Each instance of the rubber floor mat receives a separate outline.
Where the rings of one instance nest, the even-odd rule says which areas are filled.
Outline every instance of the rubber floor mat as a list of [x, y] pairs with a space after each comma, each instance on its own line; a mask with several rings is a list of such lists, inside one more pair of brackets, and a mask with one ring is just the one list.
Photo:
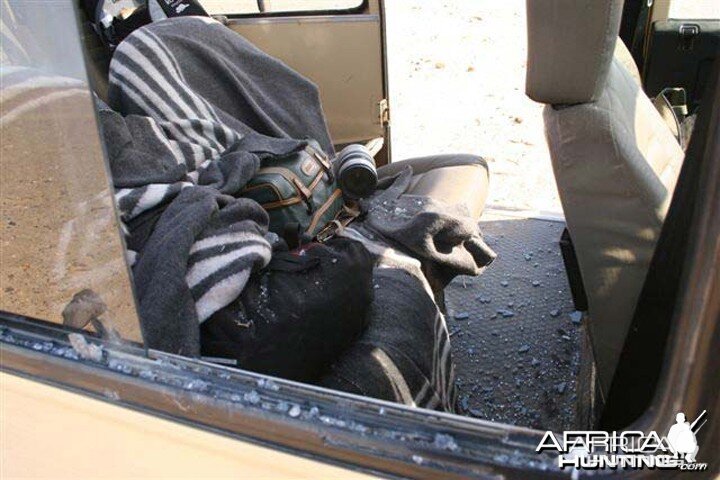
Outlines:
[[564, 227], [562, 222], [500, 216], [486, 213], [480, 225], [488, 243], [499, 255], [480, 277], [457, 277], [445, 290], [448, 318], [459, 393], [459, 410], [466, 415], [498, 422], [541, 429], [564, 430], [576, 425], [576, 382], [579, 366], [583, 317], [574, 309], [558, 242]]

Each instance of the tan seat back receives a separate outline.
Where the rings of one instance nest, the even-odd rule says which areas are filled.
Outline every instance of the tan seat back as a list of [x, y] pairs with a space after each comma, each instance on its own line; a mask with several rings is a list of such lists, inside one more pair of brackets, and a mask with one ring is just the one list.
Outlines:
[[555, 175], [569, 231], [574, 243], [589, 304], [590, 329], [601, 387], [606, 391], [609, 387], [682, 163], [683, 152], [676, 140], [633, 76], [615, 55], [622, 4], [622, 0], [527, 0], [529, 45], [526, 93], [534, 100], [547, 104], [544, 113], [545, 127]]

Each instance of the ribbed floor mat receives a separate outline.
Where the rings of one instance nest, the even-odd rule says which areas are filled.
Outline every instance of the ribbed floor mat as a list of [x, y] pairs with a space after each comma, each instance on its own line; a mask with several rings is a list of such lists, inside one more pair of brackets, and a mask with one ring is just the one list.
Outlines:
[[445, 290], [453, 357], [456, 365], [460, 411], [467, 415], [499, 422], [543, 429], [562, 430], [576, 426], [576, 381], [580, 359], [581, 321], [579, 312], [575, 314], [558, 242], [564, 227], [563, 223], [531, 219], [505, 217], [486, 213], [480, 225], [488, 243], [499, 256], [480, 277], [458, 277]]

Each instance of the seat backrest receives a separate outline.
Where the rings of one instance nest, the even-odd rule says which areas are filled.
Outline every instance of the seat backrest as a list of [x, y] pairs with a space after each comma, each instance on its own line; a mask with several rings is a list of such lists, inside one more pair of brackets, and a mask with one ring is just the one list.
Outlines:
[[682, 163], [683, 152], [676, 140], [633, 76], [615, 54], [623, 0], [528, 0], [528, 67], [526, 93], [535, 100], [547, 104], [544, 112], [545, 128], [555, 175], [569, 231], [574, 243], [589, 305], [590, 329], [600, 384], [605, 392], [609, 387]]
[[617, 38], [614, 53], [615, 58], [617, 59], [630, 74], [633, 79], [638, 85], [642, 84], [641, 76], [635, 60], [625, 44], [620, 38]]

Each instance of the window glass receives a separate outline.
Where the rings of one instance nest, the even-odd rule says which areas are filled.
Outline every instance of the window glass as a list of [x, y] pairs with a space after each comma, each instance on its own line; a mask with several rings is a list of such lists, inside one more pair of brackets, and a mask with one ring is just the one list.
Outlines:
[[[76, 24], [72, 0], [55, 1], [50, 7], [43, 2], [28, 2], [24, 0], [7, 0], [2, 3], [3, 26], [0, 61], [0, 261], [0, 309], [58, 323], [67, 318], [73, 326], [90, 328], [90, 318], [103, 318], [125, 339], [140, 341], [141, 337], [129, 275], [96, 121], [92, 93], [88, 87], [79, 36], [67, 30]], [[47, 8], [52, 8], [53, 22], [48, 21]]]
[[720, 19], [720, 1], [716, 0], [672, 0], [670, 4], [669, 18], [678, 19]]
[[203, 7], [211, 14], [224, 14], [228, 15], [237, 14], [249, 14], [265, 12], [271, 13], [282, 12], [323, 11], [341, 11], [355, 8], [363, 4], [363, 0], [246, 0], [199, 0]]

